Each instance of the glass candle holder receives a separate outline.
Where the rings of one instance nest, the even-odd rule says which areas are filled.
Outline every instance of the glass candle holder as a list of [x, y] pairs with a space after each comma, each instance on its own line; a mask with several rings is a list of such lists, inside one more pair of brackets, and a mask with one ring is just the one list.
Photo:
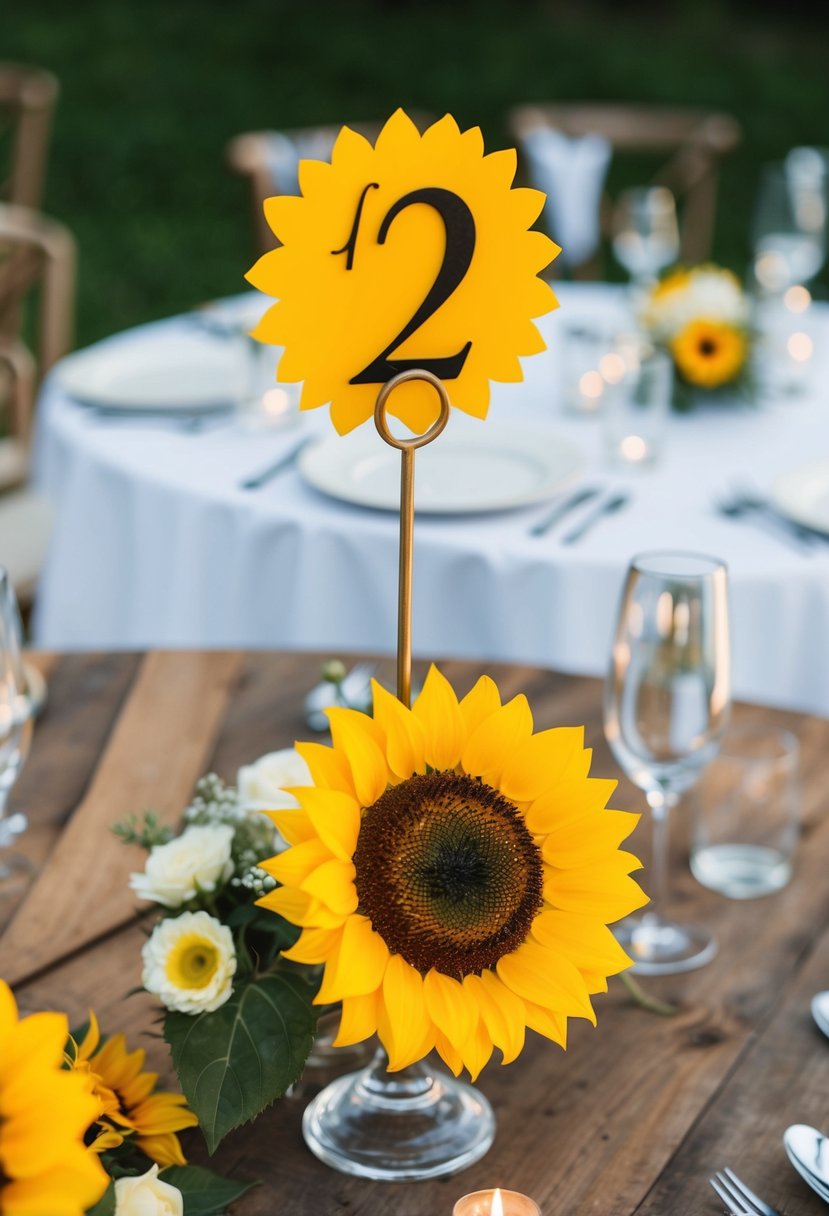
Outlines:
[[576, 322], [566, 326], [561, 347], [561, 400], [565, 411], [579, 416], [595, 416], [601, 408], [605, 385], [600, 369], [600, 362], [613, 345], [612, 336], [587, 322]]
[[453, 1209], [453, 1216], [541, 1216], [540, 1208], [530, 1197], [515, 1191], [497, 1188], [486, 1190], [482, 1190], [465, 1195], [456, 1202]]
[[646, 466], [654, 462], [661, 452], [673, 385], [673, 366], [668, 354], [637, 334], [618, 338], [600, 362], [599, 373], [603, 381], [602, 414], [606, 455], [610, 463], [627, 470]]
[[786, 730], [749, 726], [730, 730], [724, 736], [719, 755], [703, 775], [693, 794], [692, 872], [701, 884], [733, 899], [744, 899], [773, 893], [786, 885], [792, 874], [792, 860], [799, 831], [800, 803], [797, 738]]

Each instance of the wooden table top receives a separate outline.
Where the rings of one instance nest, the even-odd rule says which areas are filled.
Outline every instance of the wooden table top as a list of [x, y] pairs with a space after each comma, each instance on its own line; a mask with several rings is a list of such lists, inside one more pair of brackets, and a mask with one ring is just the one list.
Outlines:
[[[714, 1215], [720, 1208], [706, 1178], [727, 1164], [786, 1216], [815, 1216], [826, 1209], [788, 1165], [781, 1139], [785, 1126], [798, 1121], [829, 1128], [829, 1046], [810, 1021], [811, 994], [829, 986], [829, 721], [739, 706], [735, 718], [790, 726], [801, 738], [804, 827], [794, 880], [783, 892], [758, 901], [730, 902], [698, 886], [687, 870], [687, 824], [680, 808], [674, 827], [673, 879], [677, 915], [713, 926], [721, 945], [717, 959], [697, 973], [643, 984], [649, 992], [680, 1006], [677, 1017], [661, 1018], [634, 1005], [618, 980], [596, 1002], [598, 1029], [574, 1020], [566, 1053], [534, 1035], [520, 1060], [505, 1069], [491, 1063], [478, 1082], [495, 1108], [499, 1131], [484, 1160], [457, 1176], [432, 1183], [390, 1185], [345, 1178], [322, 1165], [306, 1149], [299, 1133], [303, 1100], [287, 1099], [222, 1143], [214, 1167], [235, 1176], [263, 1181], [234, 1210], [241, 1216], [449, 1216], [455, 1198], [468, 1191], [498, 1185], [532, 1194], [547, 1216]], [[36, 879], [19, 906], [0, 911], [0, 974], [14, 985], [22, 1009], [63, 1008], [77, 1024], [93, 1005], [106, 1031], [125, 1030], [131, 1044], [146, 1046], [151, 1065], [171, 1077], [165, 1044], [148, 1036], [157, 1007], [149, 996], [125, 996], [139, 981], [142, 934], [126, 875], [142, 865], [140, 852], [124, 847], [109, 831], [111, 823], [131, 811], [153, 808], [175, 823], [200, 775], [211, 770], [232, 781], [239, 765], [308, 735], [301, 713], [303, 695], [317, 681], [319, 656], [188, 652], [175, 653], [32, 656], [49, 680], [49, 706], [38, 724], [29, 761], [13, 793], [11, 810], [26, 810], [32, 826], [20, 844], [37, 865]], [[585, 722], [596, 775], [619, 776], [603, 740], [599, 683], [530, 669], [488, 666], [505, 694], [528, 693], [538, 727]], [[460, 692], [483, 670], [475, 663], [441, 664]], [[643, 797], [623, 780], [614, 805], [642, 810]], [[195, 1160], [206, 1160], [199, 1132], [185, 1133], [185, 1147]], [[647, 824], [637, 830], [632, 849], [647, 860]]]

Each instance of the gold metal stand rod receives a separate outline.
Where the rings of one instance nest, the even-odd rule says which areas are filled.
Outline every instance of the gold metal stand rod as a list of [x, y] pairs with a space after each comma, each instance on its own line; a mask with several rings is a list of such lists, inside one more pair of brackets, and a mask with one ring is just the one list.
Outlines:
[[[378, 395], [375, 411], [375, 426], [384, 441], [401, 452], [401, 474], [398, 602], [397, 675], [397, 697], [408, 708], [411, 700], [412, 638], [412, 593], [414, 514], [414, 461], [415, 451], [431, 442], [441, 434], [449, 419], [450, 403], [447, 391], [442, 381], [432, 373], [421, 368], [400, 373], [384, 384]], [[404, 382], [419, 380], [429, 384], [436, 390], [440, 403], [439, 417], [424, 434], [407, 439], [398, 439], [389, 430], [386, 417], [388, 401], [392, 392]]]

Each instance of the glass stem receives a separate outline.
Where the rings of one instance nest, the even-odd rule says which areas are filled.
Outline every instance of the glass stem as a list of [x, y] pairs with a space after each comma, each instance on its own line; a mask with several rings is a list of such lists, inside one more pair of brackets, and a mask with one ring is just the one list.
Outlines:
[[648, 800], [651, 810], [653, 826], [652, 833], [652, 846], [650, 903], [646, 916], [649, 921], [662, 923], [666, 921], [669, 885], [669, 816], [672, 808], [678, 800], [677, 796], [663, 791], [648, 794]]

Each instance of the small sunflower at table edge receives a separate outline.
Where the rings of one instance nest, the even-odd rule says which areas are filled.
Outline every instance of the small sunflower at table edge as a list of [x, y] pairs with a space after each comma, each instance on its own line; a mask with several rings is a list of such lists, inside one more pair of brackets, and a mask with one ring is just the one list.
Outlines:
[[304, 930], [286, 958], [325, 969], [316, 1004], [343, 1003], [337, 1046], [348, 1046], [377, 1033], [395, 1071], [436, 1050], [456, 1075], [466, 1066], [474, 1080], [497, 1046], [507, 1064], [522, 1051], [527, 1027], [566, 1047], [567, 1017], [595, 1018], [590, 996], [607, 990], [607, 978], [631, 964], [607, 926], [648, 902], [631, 874], [641, 863], [619, 847], [636, 826], [639, 816], [606, 808], [617, 782], [588, 777], [591, 753], [583, 744], [583, 728], [557, 728], [534, 733], [531, 711], [523, 694], [502, 705], [495, 683], [485, 675], [460, 702], [444, 676], [433, 666], [411, 711], [374, 681], [374, 717], [341, 707], [328, 711], [333, 745], [296, 744], [311, 770], [314, 785], [292, 789], [301, 809], [270, 813], [290, 849], [262, 865], [282, 886], [257, 901]]

